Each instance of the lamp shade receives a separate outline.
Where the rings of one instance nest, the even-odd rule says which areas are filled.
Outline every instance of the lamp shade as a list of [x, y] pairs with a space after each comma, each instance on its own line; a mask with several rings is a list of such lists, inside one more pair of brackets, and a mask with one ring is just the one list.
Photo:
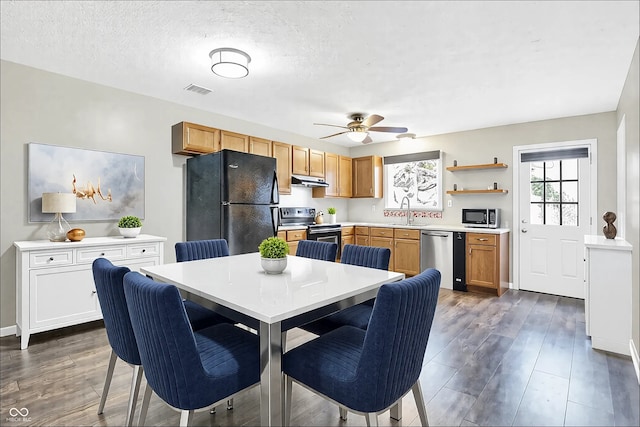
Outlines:
[[71, 193], [42, 193], [42, 213], [76, 213], [76, 196]]
[[248, 65], [251, 60], [250, 56], [246, 53], [240, 50], [232, 48], [219, 48], [211, 51], [209, 55], [212, 61], [211, 69], [213, 73], [222, 77], [231, 78], [241, 78], [245, 77], [249, 74]]

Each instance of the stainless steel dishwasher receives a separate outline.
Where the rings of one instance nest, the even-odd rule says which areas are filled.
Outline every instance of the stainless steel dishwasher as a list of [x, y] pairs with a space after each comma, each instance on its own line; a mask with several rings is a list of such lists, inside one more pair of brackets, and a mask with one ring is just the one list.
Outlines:
[[428, 268], [435, 268], [439, 270], [441, 274], [441, 288], [453, 289], [453, 232], [447, 231], [439, 231], [421, 230], [421, 237], [420, 253], [421, 257], [420, 266], [422, 272]]

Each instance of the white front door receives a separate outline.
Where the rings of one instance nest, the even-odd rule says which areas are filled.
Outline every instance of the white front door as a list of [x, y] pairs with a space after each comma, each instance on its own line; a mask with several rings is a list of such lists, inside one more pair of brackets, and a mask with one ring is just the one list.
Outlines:
[[[584, 235], [591, 233], [592, 185], [591, 144], [577, 145], [560, 144], [547, 148], [536, 147], [517, 151], [518, 168], [517, 185], [517, 207], [514, 212], [515, 231], [518, 235], [517, 249], [519, 289], [584, 299]], [[514, 163], [516, 152], [514, 148]]]

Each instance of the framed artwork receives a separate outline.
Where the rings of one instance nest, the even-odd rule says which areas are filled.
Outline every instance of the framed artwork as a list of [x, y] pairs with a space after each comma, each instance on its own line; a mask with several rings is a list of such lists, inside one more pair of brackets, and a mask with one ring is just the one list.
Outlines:
[[51, 222], [52, 214], [42, 214], [42, 194], [50, 192], [73, 193], [76, 197], [76, 213], [63, 214], [66, 221], [89, 221], [116, 220], [125, 215], [134, 215], [144, 219], [145, 199], [145, 169], [144, 156], [133, 155], [33, 143], [29, 143], [28, 152], [28, 186], [29, 222]]
[[440, 150], [394, 156], [384, 157], [385, 203], [385, 209], [399, 209], [405, 196], [409, 199], [412, 210], [442, 211], [442, 172]]

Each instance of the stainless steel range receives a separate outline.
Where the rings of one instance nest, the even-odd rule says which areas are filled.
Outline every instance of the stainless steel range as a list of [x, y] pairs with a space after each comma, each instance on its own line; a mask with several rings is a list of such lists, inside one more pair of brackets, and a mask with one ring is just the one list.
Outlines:
[[341, 224], [315, 224], [316, 211], [315, 208], [301, 207], [281, 207], [279, 210], [279, 226], [307, 226], [307, 240], [313, 240], [334, 243], [338, 244], [338, 250], [337, 257], [340, 258], [341, 250]]

